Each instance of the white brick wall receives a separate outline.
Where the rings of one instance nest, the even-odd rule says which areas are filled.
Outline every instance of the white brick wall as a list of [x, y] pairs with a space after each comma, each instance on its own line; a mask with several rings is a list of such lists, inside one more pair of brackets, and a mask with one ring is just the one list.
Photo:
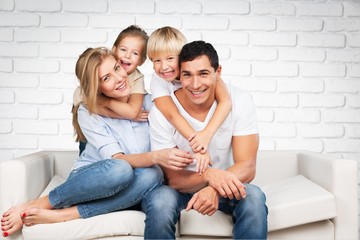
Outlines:
[[[223, 66], [223, 79], [252, 93], [257, 110], [261, 139], [261, 149], [302, 149], [360, 160], [360, 2], [356, 0], [313, 0], [309, 1], [295, 0], [189, 0], [183, 1], [171, 0], [1, 0], [0, 9], [0, 159], [8, 159], [43, 149], [77, 149], [72, 135], [71, 116], [72, 93], [77, 85], [74, 68], [77, 56], [88, 46], [111, 46], [118, 33], [130, 24], [138, 24], [150, 34], [156, 28], [168, 25], [178, 28], [186, 35], [189, 41], [200, 39], [213, 43], [217, 49]], [[148, 60], [141, 69], [146, 74], [146, 87], [153, 68]]]

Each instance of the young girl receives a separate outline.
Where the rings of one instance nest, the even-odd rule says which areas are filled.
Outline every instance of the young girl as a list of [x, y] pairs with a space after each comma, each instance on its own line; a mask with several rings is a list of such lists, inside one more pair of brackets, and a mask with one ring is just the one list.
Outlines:
[[[218, 128], [227, 117], [231, 110], [231, 100], [229, 94], [223, 81], [218, 77], [216, 89], [216, 97], [218, 104], [214, 115], [207, 126], [202, 131], [196, 132], [186, 120], [182, 117], [170, 96], [170, 94], [181, 87], [179, 79], [180, 75], [178, 61], [178, 56], [183, 46], [186, 42], [186, 37], [178, 30], [168, 26], [155, 30], [150, 36], [148, 42], [147, 51], [149, 59], [153, 62], [153, 67], [155, 71], [152, 78], [150, 87], [151, 87], [152, 98], [156, 106], [168, 120], [181, 134], [184, 138], [188, 139], [192, 150], [195, 154], [195, 159], [197, 160], [196, 171], [200, 174], [205, 171], [208, 165], [211, 164], [210, 157], [207, 151], [208, 144]], [[180, 148], [187, 149], [187, 146], [177, 146]]]
[[[96, 114], [99, 98], [105, 96], [124, 103], [128, 102], [130, 91], [130, 87], [126, 72], [115, 59], [111, 52], [105, 48], [88, 48], [79, 58], [76, 65], [76, 74], [79, 79], [82, 95], [82, 101], [74, 115], [76, 131], [87, 139], [86, 149], [75, 162], [71, 173], [65, 182], [51, 191], [48, 195], [13, 207], [4, 213], [1, 222], [3, 236], [8, 236], [21, 229], [23, 224], [27, 226], [32, 226], [36, 224], [61, 222], [79, 218], [86, 218], [128, 208], [140, 202], [147, 193], [163, 183], [163, 175], [158, 165], [176, 170], [193, 162], [191, 156], [184, 151], [177, 149], [168, 149], [150, 152], [149, 126], [148, 122], [142, 122], [105, 117]], [[152, 102], [147, 94], [142, 105], [144, 109], [149, 110]]]

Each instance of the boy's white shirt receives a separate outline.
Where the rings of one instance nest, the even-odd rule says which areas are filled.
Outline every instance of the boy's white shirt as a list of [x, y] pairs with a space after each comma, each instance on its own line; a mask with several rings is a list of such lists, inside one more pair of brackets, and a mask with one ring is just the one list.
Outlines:
[[166, 96], [171, 96], [171, 93], [178, 89], [182, 86], [180, 81], [179, 80], [167, 81], [162, 78], [155, 73], [153, 73], [152, 78], [150, 84], [150, 88], [153, 102], [155, 98]]
[[[208, 149], [213, 163], [213, 168], [222, 169], [224, 170], [234, 164], [231, 156], [232, 152], [232, 136], [242, 136], [259, 133], [258, 132], [255, 109], [252, 102], [251, 96], [247, 93], [238, 88], [232, 86], [228, 86], [232, 102], [232, 110], [226, 119], [217, 131], [210, 142]], [[188, 140], [184, 138], [162, 114], [154, 104], [151, 110], [149, 116], [150, 127], [151, 145], [152, 150], [157, 150], [167, 148], [172, 148], [177, 146], [178, 148], [192, 153]], [[193, 127], [195, 131], [199, 131], [205, 128], [213, 115], [217, 105], [216, 100], [211, 107], [204, 122], [202, 122], [190, 116], [185, 110], [172, 92], [171, 96], [180, 113], [189, 123]], [[195, 163], [186, 167], [187, 170], [195, 171], [196, 165]]]

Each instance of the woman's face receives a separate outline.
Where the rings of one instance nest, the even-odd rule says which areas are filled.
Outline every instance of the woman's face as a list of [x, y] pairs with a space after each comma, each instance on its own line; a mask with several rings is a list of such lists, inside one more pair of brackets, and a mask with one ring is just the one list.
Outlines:
[[126, 71], [120, 65], [113, 56], [108, 56], [103, 60], [98, 69], [99, 79], [99, 88], [102, 93], [107, 96], [111, 98], [120, 99], [124, 97], [128, 97], [130, 93], [130, 88]]

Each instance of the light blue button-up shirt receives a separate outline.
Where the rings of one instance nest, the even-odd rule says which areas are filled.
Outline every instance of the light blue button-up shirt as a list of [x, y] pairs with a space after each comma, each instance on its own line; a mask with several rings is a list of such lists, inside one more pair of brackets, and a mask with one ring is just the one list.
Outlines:
[[[149, 122], [139, 122], [123, 119], [119, 119], [106, 117], [95, 114], [90, 114], [84, 105], [81, 105], [78, 110], [78, 121], [82, 131], [87, 140], [86, 148], [75, 162], [73, 169], [75, 169], [96, 162], [100, 160], [111, 159], [113, 155], [118, 153], [131, 154], [149, 152], [150, 150]], [[145, 95], [143, 105], [143, 109], [150, 110], [152, 104], [150, 95]]]

